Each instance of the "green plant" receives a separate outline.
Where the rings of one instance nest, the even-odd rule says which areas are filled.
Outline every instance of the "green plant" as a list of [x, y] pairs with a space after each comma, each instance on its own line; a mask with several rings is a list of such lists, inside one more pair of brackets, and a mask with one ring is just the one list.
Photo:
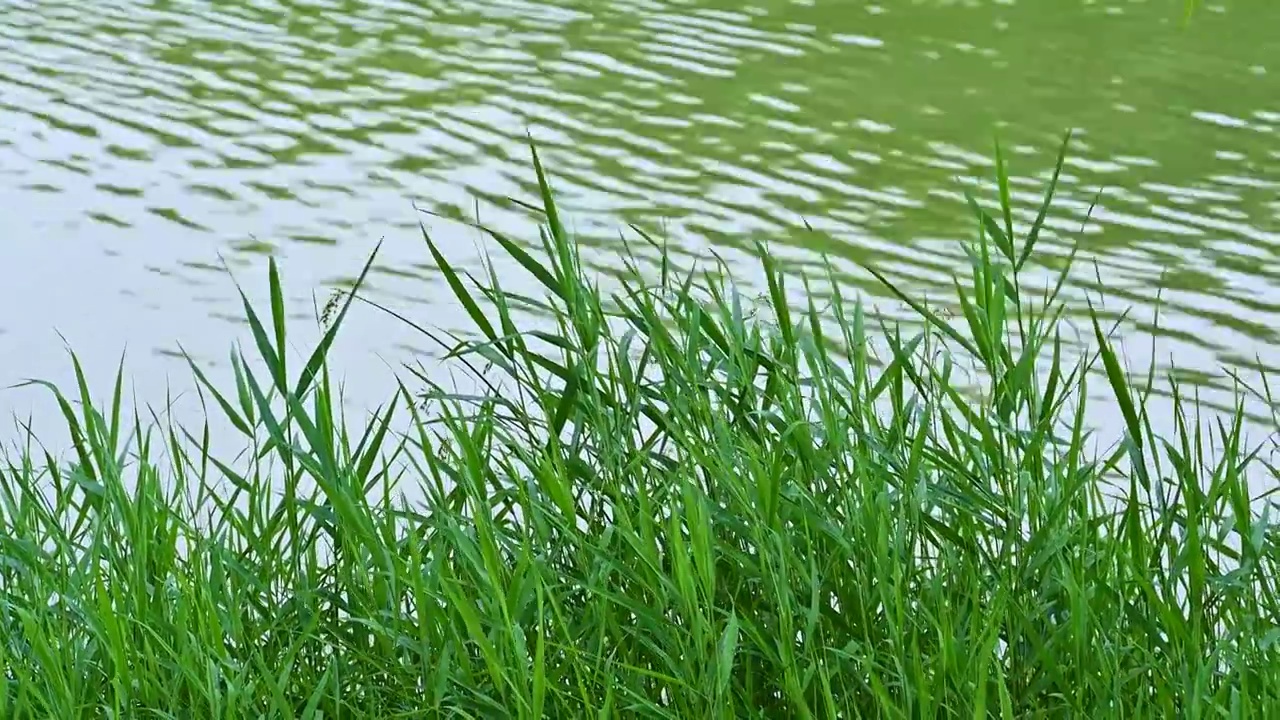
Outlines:
[[[926, 320], [920, 333], [880, 326], [831, 279], [829, 308], [788, 306], [784, 275], [763, 247], [771, 321], [756, 320], [725, 272], [677, 271], [663, 245], [644, 237], [659, 259], [657, 278], [642, 276], [632, 258], [620, 290], [608, 296], [584, 272], [535, 152], [545, 225], [539, 254], [490, 229], [491, 240], [545, 288], [541, 299], [504, 292], [494, 272], [471, 281], [427, 238], [428, 250], [475, 327], [473, 339], [445, 338], [448, 363], [467, 372], [480, 390], [465, 394], [422, 376], [353, 431], [324, 361], [355, 291], [296, 375], [291, 376], [280, 277], [270, 264], [271, 317], [245, 303], [257, 357], [233, 354], [226, 391], [191, 364], [204, 397], [244, 438], [239, 454], [217, 457], [207, 424], [193, 430], [122, 411], [122, 373], [105, 408], [93, 404], [82, 373], [74, 400], [50, 386], [65, 415], [75, 457], [62, 463], [33, 442], [10, 454], [0, 485], [0, 665], [8, 684], [0, 696], [0, 717], [896, 717], [1269, 717], [1280, 705], [1275, 528], [1250, 497], [1245, 477], [1263, 461], [1246, 443], [1242, 415], [1209, 425], [1172, 384], [1177, 433], [1164, 439], [1151, 432], [1144, 391], [1132, 387], [1101, 325], [1094, 320], [1095, 350], [1073, 364], [1063, 360], [1061, 291], [1067, 271], [1038, 295], [1020, 279], [1051, 207], [1056, 173], [1033, 226], [1016, 236], [1003, 158], [997, 155], [1001, 208], [995, 217], [971, 203], [982, 231], [967, 247], [972, 275], [956, 292], [964, 324], [955, 325], [879, 277]], [[1086, 424], [1086, 390], [1098, 361], [1127, 427], [1122, 443], [1097, 457]], [[961, 362], [975, 363], [985, 381], [975, 392], [954, 379]], [[518, 309], [533, 307], [551, 324], [522, 330]]]

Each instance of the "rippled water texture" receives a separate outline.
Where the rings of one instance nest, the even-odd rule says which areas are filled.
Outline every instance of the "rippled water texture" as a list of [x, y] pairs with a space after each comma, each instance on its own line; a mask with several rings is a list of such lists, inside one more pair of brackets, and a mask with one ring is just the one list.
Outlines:
[[[325, 300], [322, 286], [353, 274], [379, 237], [387, 237], [376, 291], [416, 318], [447, 326], [456, 314], [418, 236], [414, 206], [484, 220], [528, 239], [533, 227], [503, 197], [533, 198], [525, 131], [538, 141], [577, 229], [592, 241], [588, 260], [600, 270], [616, 265], [618, 229], [629, 223], [660, 229], [689, 254], [713, 248], [751, 274], [751, 243], [765, 239], [795, 267], [816, 267], [826, 253], [854, 286], [875, 290], [854, 260], [873, 261], [902, 284], [943, 293], [962, 256], [951, 240], [973, 232], [960, 192], [967, 185], [989, 200], [992, 140], [998, 129], [1017, 175], [1015, 199], [1029, 218], [1064, 130], [1078, 132], [1042, 260], [1048, 268], [1064, 255], [1097, 191], [1104, 190], [1081, 249], [1111, 290], [1110, 312], [1131, 303], [1140, 333], [1163, 286], [1161, 354], [1194, 371], [1274, 357], [1280, 313], [1280, 33], [1280, 3], [1208, 6], [1185, 28], [1174, 2], [761, 2], [588, 0], [448, 2], [121, 1], [0, 0], [0, 263], [0, 381], [50, 373], [65, 364], [59, 332], [94, 365], [109, 370], [127, 344], [146, 394], [162, 393], [165, 374], [184, 372], [170, 354], [181, 345], [207, 361], [218, 361], [241, 333], [237, 292], [222, 262], [254, 293], [264, 285], [263, 253], [278, 252], [300, 317]], [[410, 356], [414, 336], [371, 311], [352, 327], [343, 356], [371, 378]], [[475, 233], [437, 219], [429, 227], [460, 263], [474, 256]], [[1094, 270], [1084, 266], [1073, 287], [1090, 288]]]

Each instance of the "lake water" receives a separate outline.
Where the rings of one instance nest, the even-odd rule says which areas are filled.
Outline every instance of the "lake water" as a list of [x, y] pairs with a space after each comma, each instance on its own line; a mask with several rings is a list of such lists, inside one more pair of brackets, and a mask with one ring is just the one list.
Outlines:
[[[1085, 262], [1073, 277], [1074, 298], [1094, 285], [1092, 262], [1109, 290], [1108, 310], [1134, 307], [1126, 342], [1142, 356], [1158, 290], [1163, 289], [1157, 361], [1175, 360], [1197, 382], [1221, 387], [1220, 364], [1247, 368], [1276, 356], [1280, 300], [1280, 3], [1205, 5], [1185, 27], [1177, 2], [859, 2], [567, 0], [404, 1], [154, 0], [0, 0], [0, 382], [68, 375], [63, 336], [98, 378], [108, 378], [126, 347], [138, 396], [157, 403], [174, 380], [187, 378], [178, 347], [215, 366], [245, 333], [229, 267], [254, 299], [264, 295], [266, 254], [279, 256], [300, 328], [330, 286], [352, 276], [380, 237], [386, 239], [372, 291], [418, 321], [449, 327], [462, 321], [421, 241], [414, 206], [481, 220], [523, 238], [537, 238], [531, 221], [503, 198], [535, 198], [525, 138], [536, 139], [593, 268], [617, 267], [619, 229], [629, 223], [663, 232], [682, 253], [716, 251], [753, 278], [752, 242], [765, 240], [796, 269], [815, 269], [827, 254], [852, 288], [878, 293], [856, 261], [872, 262], [903, 285], [941, 298], [964, 258], [954, 240], [974, 234], [961, 190], [991, 201], [992, 147], [997, 132], [1012, 164], [1019, 217], [1031, 216], [1065, 130], [1077, 133], [1040, 261], [1051, 269], [1078, 237]], [[432, 348], [377, 311], [356, 316], [339, 351], [352, 393], [364, 402], [384, 399], [393, 368]], [[429, 228], [458, 265], [474, 261], [478, 236], [461, 225], [429, 219]], [[0, 406], [26, 413], [31, 397], [4, 391]], [[1078, 233], [1097, 191], [1104, 191], [1089, 224]]]

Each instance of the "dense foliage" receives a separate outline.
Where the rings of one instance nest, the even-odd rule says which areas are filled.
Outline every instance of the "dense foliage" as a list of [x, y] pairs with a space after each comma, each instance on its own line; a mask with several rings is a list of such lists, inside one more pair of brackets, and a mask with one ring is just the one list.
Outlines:
[[[450, 340], [449, 362], [480, 388], [466, 393], [417, 377], [366, 425], [345, 420], [324, 358], [356, 292], [345, 299], [322, 342], [301, 368], [290, 366], [280, 280], [272, 263], [270, 317], [246, 303], [256, 354], [234, 362], [234, 377], [218, 384], [191, 364], [209, 408], [243, 436], [243, 453], [217, 458], [205, 428], [183, 428], [122, 411], [120, 382], [110, 403], [94, 404], [83, 380], [70, 398], [54, 388], [75, 453], [65, 462], [27, 444], [0, 466], [0, 718], [483, 717], [847, 718], [858, 717], [1273, 717], [1280, 708], [1276, 531], [1249, 493], [1246, 475], [1272, 472], [1244, 441], [1244, 421], [1201, 419], [1171, 379], [1176, 434], [1152, 433], [1142, 388], [1133, 388], [1096, 317], [1093, 350], [1071, 361], [1060, 337], [1062, 281], [1033, 289], [1022, 279], [1052, 200], [1051, 184], [1037, 222], [1016, 236], [1001, 161], [999, 213], [973, 208], [982, 233], [966, 247], [972, 262], [954, 323], [903, 295], [923, 320], [920, 332], [876, 325], [836, 282], [802, 308], [788, 305], [783, 275], [762, 247], [769, 291], [761, 308], [745, 301], [724, 273], [677, 272], [661, 244], [657, 272], [629, 271], [619, 291], [606, 295], [582, 269], [536, 158], [545, 224], [539, 255], [494, 231], [490, 239], [545, 287], [544, 298], [520, 297], [454, 270], [430, 239], [427, 248], [475, 326], [469, 340]], [[1099, 453], [1085, 420], [1099, 411], [1123, 416], [1125, 438]], [[1086, 383], [1109, 382], [1113, 406], [1086, 410]], [[963, 367], [979, 369], [977, 386], [957, 380]], [[521, 326], [527, 307], [551, 325]]]

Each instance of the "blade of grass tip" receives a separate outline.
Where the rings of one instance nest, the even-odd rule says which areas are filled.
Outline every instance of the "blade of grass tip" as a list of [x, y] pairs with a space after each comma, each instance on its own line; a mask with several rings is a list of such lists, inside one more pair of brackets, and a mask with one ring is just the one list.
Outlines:
[[[309, 388], [317, 375], [337, 334], [349, 309], [359, 293], [374, 263], [382, 245], [381, 239], [374, 248], [357, 278], [349, 291], [342, 305], [319, 344], [315, 348], [297, 382], [293, 393], [295, 397], [301, 398]], [[423, 230], [425, 236], [425, 226]]]
[[502, 248], [515, 260], [538, 279], [541, 283], [558, 296], [564, 299], [566, 294], [560, 282], [556, 280], [553, 274], [547, 270], [522, 248], [501, 234], [486, 228], [486, 232], [497, 241]]
[[982, 356], [976, 347], [962, 336], [950, 325], [922, 304], [906, 295], [876, 269], [866, 264], [861, 265], [868, 271], [893, 294], [908, 305], [919, 315], [960, 345], [975, 358]]
[[97, 480], [91, 456], [85, 444], [84, 433], [70, 403], [55, 384], [46, 381], [30, 379], [13, 386], [14, 389], [29, 386], [44, 387], [54, 395], [66, 424], [83, 473], [91, 480]]
[[[1156, 297], [1154, 303], [1151, 336], [1151, 355], [1154, 360], [1157, 350], [1157, 340], [1160, 333], [1161, 311], [1163, 299], [1163, 290], [1167, 276], [1167, 270], [1162, 270], [1158, 279]], [[1154, 390], [1154, 385], [1156, 373], [1156, 364], [1153, 360], [1149, 365], [1146, 381], [1140, 395], [1140, 405], [1145, 407]]]
[[[282, 287], [276, 258], [272, 255], [269, 259], [269, 287], [273, 326], [275, 334], [276, 347], [279, 354], [280, 372], [282, 378], [287, 378], [287, 362], [285, 313]], [[281, 390], [285, 389], [282, 385]]]
[[510, 196], [505, 196], [504, 199], [509, 202], [521, 208], [540, 216], [545, 216], [545, 212], [544, 209], [532, 203]]
[[[496, 241], [518, 262], [529, 271], [541, 282], [555, 293], [563, 298], [563, 291], [560, 284], [555, 278], [553, 274], [535, 260], [521, 247], [505, 235], [493, 229], [478, 222], [457, 221], [453, 218], [446, 217], [436, 212], [419, 208], [418, 211], [423, 214], [448, 220], [453, 220], [490, 236]], [[539, 215], [545, 215], [544, 211], [531, 204], [507, 198], [524, 208], [536, 211]]]
[[567, 281], [566, 273], [559, 262], [560, 256], [549, 233], [545, 225], [538, 226], [539, 240], [542, 246], [542, 252], [548, 260], [552, 267], [555, 275], [564, 279]]
[[78, 390], [85, 436], [95, 452], [102, 437], [101, 431], [90, 395], [88, 382], [78, 357], [75, 353], [70, 353]]
[[1032, 225], [1021, 253], [1015, 264], [1015, 271], [1020, 271], [1030, 256], [1037, 242], [1058, 184], [1061, 172], [1064, 165], [1067, 150], [1072, 137], [1072, 131], [1068, 130], [1060, 146], [1053, 173], [1047, 188], [1036, 218]]
[[[451, 344], [438, 334], [424, 327], [402, 314], [386, 306], [367, 298], [360, 298], [361, 301], [391, 316], [408, 327], [423, 335], [440, 348], [445, 351], [445, 358], [457, 358], [467, 369], [471, 376], [481, 381], [491, 391], [497, 394], [497, 388], [490, 379], [465, 357], [463, 347], [459, 344]], [[418, 376], [420, 380], [426, 381], [426, 376], [410, 366], [405, 366], [408, 370]]]
[[807, 316], [809, 327], [809, 331], [812, 337], [816, 359], [823, 364], [822, 370], [825, 371], [825, 366], [829, 359], [824, 335], [819, 318], [819, 313], [813, 299], [813, 291], [808, 278], [804, 276], [802, 280], [807, 300]]
[[287, 392], [287, 379], [283, 374], [283, 369], [276, 351], [272, 344], [258, 315], [254, 310], [248, 298], [241, 288], [237, 284], [237, 289], [240, 295], [245, 313], [251, 329], [258, 352], [266, 364], [275, 385], [282, 392]]
[[[1002, 145], [997, 137], [995, 145], [996, 170], [1000, 204], [1005, 225], [1005, 233], [1009, 241], [1011, 251], [1014, 234], [1011, 202], [1010, 197], [1008, 166], [1002, 149]], [[1009, 253], [1009, 261], [1014, 262], [1013, 252]]]
[[563, 241], [564, 230], [556, 207], [553, 200], [553, 194], [535, 143], [530, 134], [529, 143], [533, 163], [543, 203], [543, 210], [548, 219], [548, 224], [557, 241]]
[[1049, 366], [1050, 370], [1049, 375], [1044, 387], [1037, 423], [1039, 425], [1046, 425], [1051, 416], [1051, 412], [1055, 406], [1055, 401], [1058, 384], [1062, 380], [1061, 365], [1061, 336], [1060, 329], [1055, 326], [1053, 351]]
[[244, 380], [244, 372], [240, 364], [239, 357], [236, 350], [232, 349], [229, 354], [240, 407], [248, 426], [256, 425], [254, 405]]
[[420, 224], [420, 229], [436, 264], [443, 274], [453, 293], [463, 305], [465, 310], [484, 335], [492, 342], [497, 340], [497, 334], [488, 318], [482, 312], [472, 296], [467, 290], [456, 272], [439, 250], [436, 244], [431, 238], [424, 224]]
[[[226, 398], [222, 394], [209, 380], [190, 355], [180, 344], [178, 348], [196, 377], [198, 385], [208, 389], [224, 413], [236, 429], [248, 437], [253, 437], [248, 425]], [[241, 374], [237, 363], [236, 369], [237, 377]]]
[[566, 301], [572, 305], [576, 296], [575, 273], [576, 269], [572, 250], [567, 233], [560, 218], [548, 177], [542, 164], [535, 144], [530, 135], [529, 139], [532, 159], [554, 246], [560, 260], [563, 285], [566, 295]]
[[358, 462], [356, 470], [356, 481], [362, 485], [364, 485], [383, 445], [393, 415], [396, 409], [399, 396], [398, 392], [379, 422], [377, 430]]
[[994, 368], [994, 356], [991, 351], [991, 340], [986, 315], [980, 315], [960, 285], [958, 281], [953, 280], [963, 316], [968, 324], [970, 332], [979, 354], [975, 356], [979, 359], [989, 368]]
[[988, 234], [992, 237], [1000, 251], [1012, 262], [1014, 258], [1012, 247], [1012, 242], [999, 225], [977, 202], [969, 190], [965, 189], [964, 194], [967, 203]]
[[756, 246], [762, 260], [766, 272], [769, 291], [785, 346], [789, 350], [795, 347], [790, 311], [785, 298], [785, 280], [772, 255], [762, 243], [757, 242]]
[[1134, 406], [1127, 379], [1109, 342], [1101, 327], [1095, 310], [1090, 301], [1089, 311], [1107, 377], [1119, 404], [1132, 440], [1141, 451], [1142, 445], [1142, 435], [1138, 415]]
[[123, 377], [123, 372], [126, 354], [122, 353], [118, 366], [114, 385], [110, 423], [108, 427], [110, 447], [114, 453], [119, 446], [120, 428], [120, 412], [122, 399]]

